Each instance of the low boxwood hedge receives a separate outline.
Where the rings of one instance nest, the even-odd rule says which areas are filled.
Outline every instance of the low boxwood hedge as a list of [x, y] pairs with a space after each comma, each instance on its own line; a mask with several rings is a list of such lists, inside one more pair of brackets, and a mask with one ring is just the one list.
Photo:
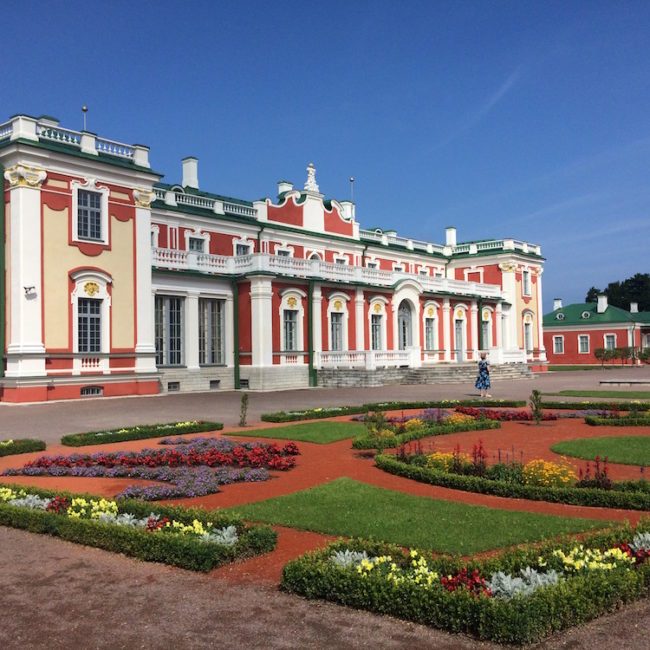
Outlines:
[[[470, 633], [481, 639], [513, 644], [534, 643], [554, 632], [586, 622], [625, 603], [646, 596], [650, 589], [650, 561], [629, 570], [594, 570], [566, 577], [557, 584], [540, 589], [529, 595], [504, 599], [474, 595], [466, 590], [448, 591], [442, 588], [421, 588], [410, 581], [392, 582], [378, 576], [360, 575], [353, 569], [338, 566], [329, 559], [335, 550], [365, 551], [369, 556], [389, 555], [395, 558], [404, 557], [404, 551], [398, 547], [358, 540], [337, 542], [322, 550], [309, 553], [284, 566], [281, 588], [310, 599], [322, 599], [451, 631]], [[605, 534], [601, 533], [579, 538], [570, 537], [540, 546], [532, 545], [485, 560], [465, 563], [453, 558], [433, 558], [427, 564], [440, 575], [450, 575], [465, 567], [471, 572], [476, 569], [486, 576], [499, 570], [512, 573], [535, 563], [540, 555], [546, 557], [556, 548], [567, 552], [578, 543], [601, 549], [611, 548], [622, 541], [631, 539], [634, 532], [623, 526]]]
[[641, 402], [637, 401], [633, 402], [607, 401], [575, 401], [571, 402], [563, 401], [548, 401], [544, 400], [542, 404], [542, 408], [562, 410], [600, 410], [627, 411], [631, 408], [640, 411], [645, 411], [650, 410], [650, 402]]
[[626, 483], [619, 489], [608, 490], [595, 488], [561, 487], [548, 487], [524, 485], [493, 480], [477, 476], [462, 475], [427, 467], [423, 467], [406, 463], [392, 455], [382, 454], [375, 458], [376, 465], [385, 471], [421, 482], [448, 488], [510, 498], [517, 498], [585, 506], [603, 507], [645, 511], [650, 509], [650, 482], [645, 490], [639, 489], [639, 483], [634, 484]]
[[81, 446], [103, 444], [175, 435], [221, 430], [224, 427], [222, 423], [214, 422], [194, 421], [192, 422], [184, 422], [148, 425], [142, 425], [111, 430], [98, 431], [64, 435], [61, 440], [62, 445], [77, 447]]
[[364, 434], [357, 437], [353, 440], [352, 446], [356, 449], [377, 449], [379, 450], [398, 447], [403, 444], [426, 437], [443, 435], [460, 432], [496, 429], [502, 427], [499, 421], [480, 419], [474, 422], [447, 424], [435, 424], [419, 428], [389, 437], [385, 437], [369, 434]]
[[31, 452], [42, 451], [46, 449], [46, 443], [40, 440], [24, 438], [22, 439], [15, 439], [3, 442], [0, 441], [0, 457]]
[[452, 408], [458, 406], [483, 407], [520, 407], [526, 405], [526, 401], [514, 400], [456, 400], [439, 400], [435, 401], [396, 401], [371, 403], [355, 406], [350, 406], [323, 408], [315, 408], [298, 411], [266, 413], [261, 416], [262, 421], [275, 422], [285, 422], [312, 419], [319, 419], [339, 416], [365, 413], [369, 411], [384, 411], [435, 408]]
[[638, 417], [622, 417], [616, 418], [593, 416], [586, 416], [584, 421], [588, 424], [594, 426], [650, 426], [650, 416]]
[[[163, 533], [152, 533], [142, 529], [86, 519], [78, 519], [46, 511], [14, 506], [0, 501], [0, 524], [37, 533], [47, 534], [70, 541], [128, 555], [146, 561], [159, 562], [195, 571], [208, 571], [223, 564], [247, 557], [273, 551], [278, 536], [269, 526], [248, 526], [236, 515], [214, 511], [168, 506], [155, 506], [135, 500], [119, 500], [120, 512], [128, 512], [141, 519], [153, 513], [190, 525], [195, 519], [205, 523], [209, 521], [217, 528], [235, 525], [240, 539], [232, 546], [226, 546], [182, 535]], [[44, 497], [66, 496], [72, 498], [98, 499], [98, 496], [74, 494], [18, 485], [0, 484], [0, 486], [24, 491]]]

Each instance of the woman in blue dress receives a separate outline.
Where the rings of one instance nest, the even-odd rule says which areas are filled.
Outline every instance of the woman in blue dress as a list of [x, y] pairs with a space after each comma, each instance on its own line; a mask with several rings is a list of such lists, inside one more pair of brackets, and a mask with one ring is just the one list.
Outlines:
[[481, 398], [487, 397], [491, 397], [487, 390], [491, 387], [489, 367], [489, 363], [486, 358], [486, 353], [482, 352], [480, 356], [480, 360], [478, 364], [478, 375], [475, 384], [475, 388], [479, 389]]

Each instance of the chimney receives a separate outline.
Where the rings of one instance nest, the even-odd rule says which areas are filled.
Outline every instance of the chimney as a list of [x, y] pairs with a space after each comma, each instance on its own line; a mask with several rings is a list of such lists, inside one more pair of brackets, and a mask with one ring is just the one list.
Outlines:
[[553, 303], [553, 311], [558, 311], [556, 310], [562, 309], [563, 306], [561, 298], [554, 298]]
[[198, 158], [191, 156], [182, 159], [182, 187], [189, 187], [195, 189], [199, 189], [198, 174]]
[[445, 229], [446, 241], [446, 245], [452, 247], [456, 246], [457, 242], [456, 227], [448, 227]]
[[602, 293], [597, 296], [598, 301], [597, 302], [597, 313], [601, 314], [605, 312], [608, 306], [608, 299], [606, 294]]
[[630, 305], [630, 313], [638, 313], [639, 311], [638, 306], [638, 302], [631, 302]]
[[280, 195], [284, 193], [289, 192], [293, 190], [293, 185], [291, 182], [282, 180], [278, 182], [278, 195]]

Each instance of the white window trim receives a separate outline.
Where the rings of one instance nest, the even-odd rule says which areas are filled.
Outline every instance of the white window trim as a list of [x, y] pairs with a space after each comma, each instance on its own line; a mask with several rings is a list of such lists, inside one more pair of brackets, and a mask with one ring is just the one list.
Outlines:
[[[299, 353], [303, 352], [304, 342], [304, 300], [307, 294], [303, 291], [298, 289], [287, 289], [281, 292], [281, 301], [279, 306], [280, 340], [280, 351], [284, 353]], [[298, 312], [297, 321], [297, 338], [298, 350], [285, 350], [285, 344], [284, 321], [283, 314], [286, 309]], [[281, 365], [287, 362], [283, 355], [281, 359]], [[296, 300], [296, 304], [291, 306], [292, 298]]]
[[[532, 274], [530, 268], [524, 267], [522, 270], [522, 278], [521, 282], [522, 286], [522, 296], [528, 297], [532, 296]], [[526, 283], [525, 279], [526, 275], [528, 278], [528, 291], [526, 291]]]
[[345, 266], [349, 265], [349, 260], [347, 256], [341, 253], [335, 253], [333, 256], [333, 263], [336, 264], [345, 265]]
[[279, 251], [288, 253], [289, 254], [284, 256], [293, 258], [295, 251], [294, 247], [286, 244], [287, 243], [283, 243], [276, 246], [274, 250], [274, 256], [280, 256]]
[[238, 238], [240, 239], [233, 238], [232, 242], [233, 244], [233, 256], [237, 256], [237, 245], [244, 245], [248, 247], [248, 254], [252, 254], [254, 247], [254, 241], [250, 239], [246, 238]]
[[393, 272], [406, 272], [406, 266], [404, 263], [392, 261], [392, 268]]
[[366, 268], [377, 270], [381, 269], [380, 268], [380, 262], [374, 257], [372, 258], [366, 258]]
[[[617, 347], [617, 333], [613, 333], [609, 332], [611, 333], [604, 333], [603, 336], [603, 347], [606, 349], [616, 349]], [[608, 336], [613, 336], [614, 338], [614, 344], [613, 348], [607, 348], [606, 341]]]
[[[430, 318], [435, 321], [434, 332], [434, 348], [435, 350], [439, 349], [439, 310], [440, 304], [434, 301], [427, 301], [424, 305], [422, 311], [422, 326], [421, 330], [423, 335], [423, 350], [428, 350], [426, 343], [426, 320]], [[430, 307], [434, 310], [432, 315], [428, 314]]]
[[482, 267], [479, 268], [475, 266], [471, 266], [471, 267], [463, 269], [464, 277], [464, 281], [472, 282], [472, 280], [469, 280], [468, 277], [470, 273], [479, 273], [479, 278], [478, 282], [482, 284], [484, 281], [484, 268]]
[[418, 275], [423, 276], [429, 277], [430, 275], [430, 269], [426, 267], [421, 267], [418, 271]]
[[[564, 336], [562, 335], [554, 335], [553, 338], [553, 354], [556, 355], [561, 355], [565, 354], [565, 347]], [[561, 343], [562, 352], [558, 352], [556, 348], [556, 341], [562, 342]]]
[[[73, 352], [78, 356], [73, 359], [73, 375], [77, 375], [86, 370], [82, 357], [92, 357], [96, 355], [105, 355], [109, 353], [111, 348], [110, 336], [111, 332], [110, 324], [111, 312], [111, 297], [108, 291], [108, 285], [112, 284], [112, 278], [108, 274], [93, 270], [82, 270], [74, 273], [70, 276], [74, 283], [74, 287], [70, 295], [72, 309], [73, 343]], [[79, 353], [79, 347], [78, 316], [79, 318], [78, 301], [82, 298], [101, 300], [100, 316], [101, 320], [101, 348], [100, 352]], [[110, 373], [108, 357], [99, 358], [99, 362], [95, 364], [95, 371], [105, 374]]]
[[[458, 350], [460, 349], [457, 344], [456, 335], [456, 329], [455, 325], [457, 320], [462, 320], [464, 324], [463, 329], [464, 356], [467, 357], [468, 351], [468, 331], [467, 333], [468, 320], [467, 316], [468, 306], [463, 303], [454, 305], [452, 312], [453, 317], [452, 320], [452, 326], [453, 342], [452, 344], [455, 355], [458, 355]], [[459, 309], [462, 313], [462, 317], [459, 317], [458, 313]], [[456, 358], [457, 362], [462, 359]]]
[[[581, 354], [587, 354], [587, 355], [591, 354], [590, 335], [586, 334], [579, 334], [578, 337], [578, 353]], [[585, 352], [581, 351], [580, 346], [580, 338], [582, 337], [586, 337], [587, 341], [587, 351]]]
[[[341, 293], [335, 293], [329, 296], [327, 313], [328, 325], [328, 350], [332, 352], [332, 344], [331, 313], [339, 313], [343, 314], [342, 325], [342, 341], [343, 345], [340, 351], [349, 351], [348, 336], [348, 328], [349, 312], [347, 302], [351, 299], [348, 295]], [[340, 301], [342, 305], [340, 309], [335, 309], [335, 302]]]
[[151, 226], [151, 240], [153, 248], [159, 248], [159, 241], [160, 227], [158, 224], [152, 223]]
[[[484, 349], [488, 350], [493, 347], [493, 321], [494, 311], [492, 307], [488, 306], [483, 306], [481, 313], [481, 327], [484, 322], [487, 323], [488, 337], [488, 341], [483, 341], [484, 345]], [[484, 317], [487, 311], [488, 318]], [[481, 335], [479, 332], [479, 339]]]
[[317, 260], [323, 262], [325, 258], [324, 251], [320, 250], [310, 249], [305, 249], [305, 258], [309, 260], [316, 261], [316, 257], [319, 259]]
[[[534, 324], [535, 320], [534, 315], [532, 311], [527, 310], [523, 312], [522, 317], [521, 325], [522, 341], [525, 353], [534, 350], [534, 340], [535, 336], [534, 329]], [[526, 325], [530, 325], [530, 331], [531, 333], [530, 338], [531, 346], [529, 351], [526, 344]]]
[[209, 233], [205, 233], [198, 229], [184, 231], [185, 247], [185, 251], [200, 254], [200, 251], [190, 251], [189, 243], [190, 239], [197, 239], [203, 240], [203, 253], [209, 253], [209, 243], [210, 237]]
[[[70, 184], [72, 193], [72, 241], [87, 244], [97, 244], [106, 246], [110, 246], [109, 219], [109, 212], [108, 201], [110, 191], [108, 187], [97, 184], [97, 179], [93, 178], [88, 178], [84, 181], [72, 180]], [[102, 237], [98, 239], [79, 238], [78, 234], [78, 196], [79, 190], [92, 192], [100, 194], [101, 228]]]
[[[387, 314], [386, 305], [388, 304], [388, 300], [382, 296], [378, 296], [371, 299], [369, 303], [369, 307], [367, 316], [369, 332], [368, 349], [372, 351], [372, 314], [382, 316], [381, 325], [381, 345], [380, 349], [375, 351], [383, 351], [387, 350]], [[375, 305], [379, 305], [380, 309], [376, 311]]]

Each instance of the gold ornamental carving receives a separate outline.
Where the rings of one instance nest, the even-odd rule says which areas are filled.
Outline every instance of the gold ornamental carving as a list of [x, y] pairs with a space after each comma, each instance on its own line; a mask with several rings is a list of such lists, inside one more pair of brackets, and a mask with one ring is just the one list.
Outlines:
[[99, 289], [100, 289], [98, 284], [94, 282], [88, 282], [84, 284], [84, 290], [85, 294], [91, 297], [95, 296], [99, 291]]
[[143, 189], [137, 189], [133, 191], [133, 195], [136, 207], [148, 209], [151, 207], [151, 203], [155, 200], [155, 193], [151, 191]]
[[376, 314], [379, 314], [382, 310], [381, 304], [379, 303], [375, 303], [373, 309]]
[[297, 305], [297, 300], [294, 296], [290, 296], [287, 300], [287, 305], [291, 308], [295, 308]]
[[483, 321], [487, 321], [490, 320], [490, 314], [489, 310], [484, 310], [483, 312], [482, 319]]
[[505, 273], [514, 273], [517, 269], [517, 264], [513, 262], [503, 262], [499, 264], [499, 269]]
[[16, 165], [5, 170], [4, 178], [9, 182], [10, 187], [23, 187], [40, 188], [47, 175], [46, 171], [39, 168], [20, 165]]
[[431, 306], [430, 306], [427, 311], [427, 315], [430, 317], [433, 317], [435, 312], [434, 308]]
[[464, 313], [462, 309], [457, 309], [456, 312], [456, 319], [458, 320], [462, 320], [464, 317]]
[[343, 306], [342, 301], [337, 299], [334, 303], [334, 309], [338, 311], [341, 311]]

